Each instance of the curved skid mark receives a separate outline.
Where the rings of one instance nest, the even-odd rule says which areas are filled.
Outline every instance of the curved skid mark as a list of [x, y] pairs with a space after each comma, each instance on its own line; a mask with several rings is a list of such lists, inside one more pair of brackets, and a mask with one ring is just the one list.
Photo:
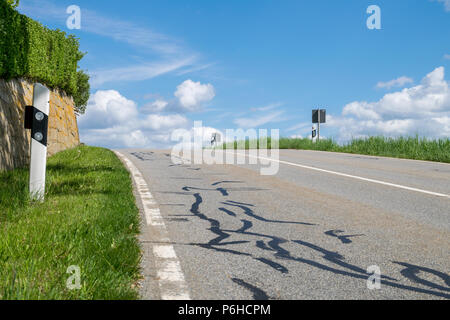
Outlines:
[[264, 250], [268, 251], [272, 251], [272, 249], [267, 246], [264, 242], [265, 241], [259, 240], [257, 241], [256, 242], [256, 246], [261, 249]]
[[219, 192], [225, 197], [229, 196], [229, 191], [242, 191], [246, 192], [253, 191], [264, 191], [264, 189], [252, 188], [221, 188], [221, 187], [214, 189], [202, 188], [186, 186], [182, 188], [185, 191], [189, 191], [193, 190], [200, 191], [215, 191]]
[[284, 274], [286, 274], [289, 272], [288, 269], [283, 266], [282, 265], [275, 262], [269, 259], [263, 258], [257, 258], [255, 259], [267, 265]]
[[350, 235], [339, 235], [337, 234], [342, 233], [345, 231], [341, 230], [330, 230], [325, 232], [326, 235], [338, 238], [343, 244], [348, 244], [353, 242], [348, 238], [355, 237], [364, 236], [364, 234]]
[[260, 216], [256, 215], [252, 209], [245, 205], [237, 204], [232, 201], [228, 201], [226, 202], [222, 202], [222, 204], [237, 207], [243, 210], [244, 213], [248, 216], [260, 221], [272, 223], [287, 224], [296, 224], [314, 226], [315, 224], [308, 223], [302, 222], [281, 221], [279, 220], [270, 220]]
[[253, 223], [251, 221], [245, 220], [241, 220], [243, 223], [243, 225], [241, 229], [236, 230], [237, 233], [245, 233], [245, 232], [253, 227]]
[[[367, 275], [366, 270], [343, 261], [345, 258], [337, 252], [332, 252], [320, 247], [310, 243], [304, 241], [298, 240], [293, 240], [292, 242], [296, 243], [301, 245], [312, 249], [323, 254], [323, 258], [326, 260], [344, 268], [361, 274], [364, 274], [367, 279], [366, 273]], [[382, 276], [382, 278], [397, 281], [396, 279], [391, 278], [387, 276]]]
[[220, 184], [223, 184], [228, 183], [226, 184], [233, 183], [244, 183], [241, 181], [221, 181], [211, 184], [212, 186], [216, 186]]
[[229, 216], [236, 217], [236, 214], [232, 211], [229, 210], [225, 208], [220, 208], [217, 210], [219, 210], [229, 215]]
[[256, 300], [268, 300], [270, 299], [268, 295], [261, 289], [246, 282], [240, 279], [236, 278], [232, 278], [231, 280], [235, 283], [247, 289], [253, 293], [253, 299]]
[[[406, 267], [406, 268], [401, 271], [401, 274], [412, 281], [416, 282], [434, 289], [445, 291], [450, 291], [450, 276], [442, 272], [437, 271], [429, 268], [418, 266], [402, 262], [393, 261], [393, 263]], [[432, 274], [442, 279], [448, 287], [446, 287], [434, 283], [432, 282], [421, 278], [417, 275], [421, 272]]]
[[196, 200], [192, 206], [191, 209], [191, 213], [203, 220], [207, 221], [211, 224], [211, 228], [209, 230], [218, 235], [218, 237], [209, 241], [208, 245], [212, 246], [213, 245], [219, 244], [221, 241], [226, 239], [230, 237], [230, 235], [224, 232], [220, 229], [220, 224], [217, 220], [209, 218], [205, 215], [201, 213], [200, 214], [199, 208], [200, 204], [204, 201], [203, 200], [199, 193], [195, 193], [194, 196]]

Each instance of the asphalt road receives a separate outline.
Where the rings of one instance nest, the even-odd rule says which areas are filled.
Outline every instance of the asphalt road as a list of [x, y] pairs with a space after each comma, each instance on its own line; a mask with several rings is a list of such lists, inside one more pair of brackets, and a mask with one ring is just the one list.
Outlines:
[[[140, 150], [121, 150], [123, 154], [139, 169], [158, 205], [167, 230], [167, 237], [163, 238], [149, 226], [143, 225], [143, 243], [146, 247], [143, 267], [145, 279], [142, 290], [144, 299], [160, 299], [158, 280], [158, 265], [153, 262], [151, 246], [171, 244], [175, 250], [191, 299], [450, 299], [450, 165], [427, 162], [308, 151], [280, 151], [279, 172], [273, 176], [261, 176], [259, 165], [176, 165], [171, 160], [170, 151]], [[377, 266], [381, 272], [381, 288], [370, 290], [367, 285], [369, 266]]]

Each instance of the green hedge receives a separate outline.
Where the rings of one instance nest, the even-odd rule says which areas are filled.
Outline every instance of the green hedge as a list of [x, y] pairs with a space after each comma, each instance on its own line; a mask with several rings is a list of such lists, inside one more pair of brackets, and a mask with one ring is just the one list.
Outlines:
[[87, 104], [90, 89], [89, 82], [89, 76], [78, 68], [78, 63], [84, 55], [80, 52], [78, 39], [59, 30], [51, 30], [26, 16], [19, 13], [15, 10], [5, 0], [0, 0], [0, 78], [7, 79], [22, 77], [28, 78], [34, 81], [43, 83], [51, 88], [57, 88], [61, 89], [73, 97], [78, 113], [83, 113]]

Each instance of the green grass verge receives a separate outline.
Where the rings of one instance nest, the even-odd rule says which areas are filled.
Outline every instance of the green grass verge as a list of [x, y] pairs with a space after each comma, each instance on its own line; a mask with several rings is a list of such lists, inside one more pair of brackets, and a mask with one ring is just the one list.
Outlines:
[[[62, 152], [48, 159], [46, 199], [44, 203], [31, 203], [28, 196], [28, 169], [21, 169], [0, 173], [0, 299], [137, 299], [138, 295], [135, 284], [139, 278], [139, 264], [141, 255], [137, 236], [139, 232], [139, 214], [132, 191], [131, 177], [118, 158], [110, 150], [83, 146]], [[80, 266], [81, 272], [81, 290], [71, 290], [66, 287], [67, 280], [71, 275], [67, 273], [67, 268], [72, 265]]]
[[[432, 140], [416, 137], [384, 138], [386, 137], [371, 137], [367, 139], [355, 139], [344, 145], [340, 145], [330, 139], [320, 141], [320, 143], [314, 143], [309, 139], [302, 139], [280, 138], [279, 142], [279, 149], [315, 150], [322, 151], [341, 152], [348, 153], [390, 157], [441, 162], [450, 163], [450, 139], [446, 139]], [[224, 149], [234, 149], [238, 148], [238, 142], [224, 145]], [[272, 149], [272, 140], [268, 137], [267, 147]], [[246, 150], [250, 148], [250, 141], [246, 140], [245, 145]], [[257, 146], [259, 149], [259, 142]]]

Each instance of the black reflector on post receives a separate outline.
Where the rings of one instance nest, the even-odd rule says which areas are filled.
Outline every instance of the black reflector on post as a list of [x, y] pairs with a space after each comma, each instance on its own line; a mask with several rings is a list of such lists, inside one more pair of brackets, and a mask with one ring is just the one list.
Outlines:
[[32, 106], [26, 106], [25, 109], [24, 125], [25, 129], [32, 129], [33, 119], [34, 111], [34, 107]]

